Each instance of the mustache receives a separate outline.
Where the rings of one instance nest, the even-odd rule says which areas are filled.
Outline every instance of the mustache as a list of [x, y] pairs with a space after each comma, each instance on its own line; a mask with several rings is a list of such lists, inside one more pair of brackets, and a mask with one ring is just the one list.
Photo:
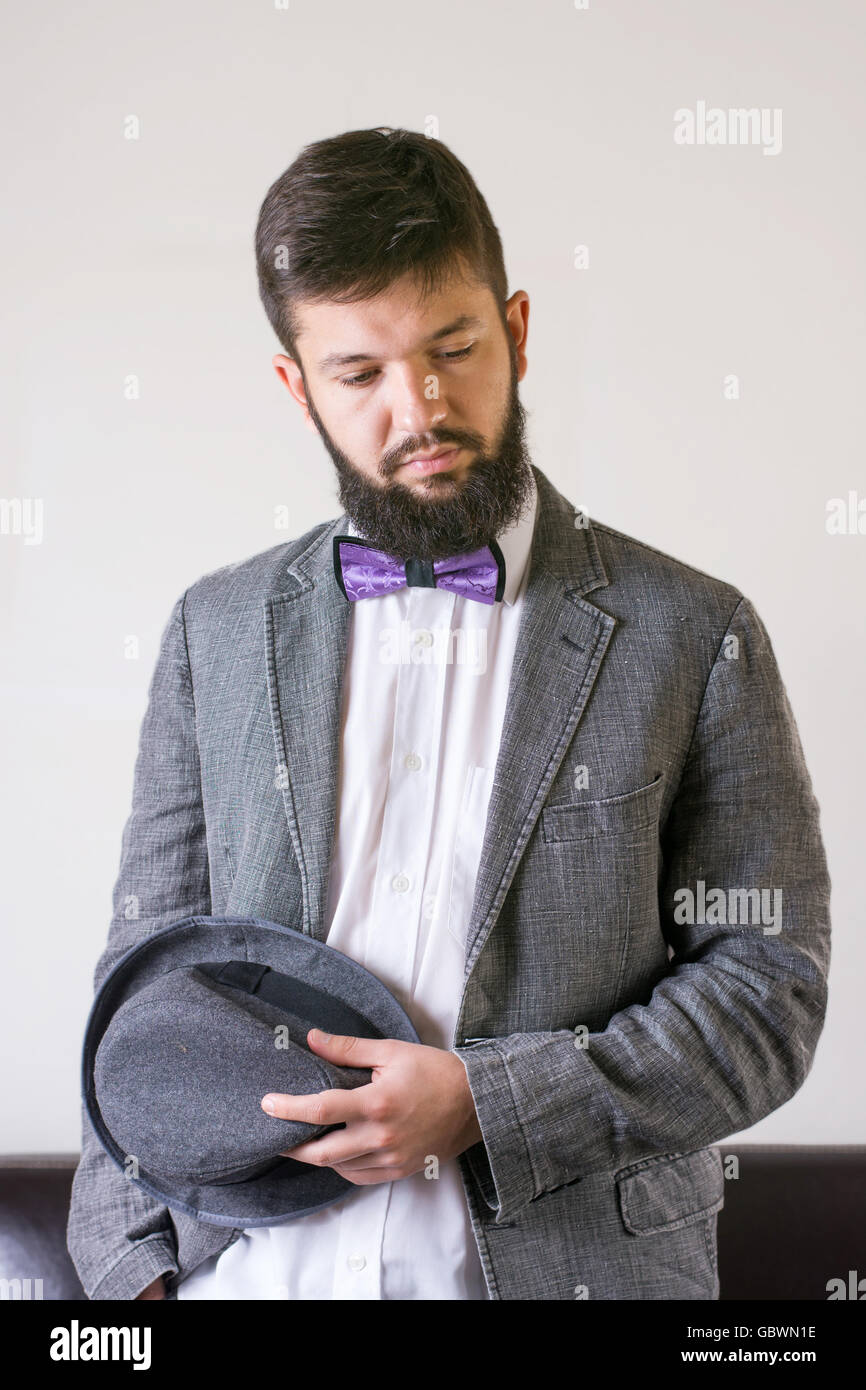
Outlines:
[[404, 444], [384, 456], [379, 465], [380, 476], [388, 478], [404, 463], [421, 454], [426, 454], [450, 446], [480, 452], [484, 442], [478, 435], [466, 433], [457, 434], [450, 432], [440, 437], [424, 441], [418, 437], [408, 445]]

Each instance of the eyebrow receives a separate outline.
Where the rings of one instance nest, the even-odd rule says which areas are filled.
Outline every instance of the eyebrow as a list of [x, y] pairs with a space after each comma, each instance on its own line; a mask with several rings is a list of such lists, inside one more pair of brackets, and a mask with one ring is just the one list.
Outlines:
[[[457, 332], [482, 329], [485, 327], [484, 321], [474, 315], [462, 314], [450, 323], [438, 329], [424, 341], [428, 344], [432, 344]], [[374, 359], [379, 355], [373, 352], [361, 352], [349, 354], [331, 353], [319, 361], [318, 368], [322, 372]]]

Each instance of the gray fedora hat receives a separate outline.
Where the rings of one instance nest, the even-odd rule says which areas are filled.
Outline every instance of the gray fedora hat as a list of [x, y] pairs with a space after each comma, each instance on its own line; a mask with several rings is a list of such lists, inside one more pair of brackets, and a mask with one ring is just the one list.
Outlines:
[[294, 929], [255, 917], [187, 916], [150, 935], [119, 959], [98, 990], [86, 1025], [82, 1069], [82, 1093], [87, 1114], [104, 1149], [132, 1181], [167, 1205], [212, 1225], [249, 1227], [280, 1224], [326, 1207], [359, 1189], [334, 1170], [283, 1157], [280, 1152], [341, 1126], [319, 1126], [269, 1117], [259, 1103], [266, 1093], [309, 1094], [336, 1087], [351, 1088], [370, 1082], [371, 1070], [333, 1065], [310, 1051], [305, 1038], [311, 1026], [335, 1034], [421, 1042], [406, 1012], [380, 980], [344, 953]]

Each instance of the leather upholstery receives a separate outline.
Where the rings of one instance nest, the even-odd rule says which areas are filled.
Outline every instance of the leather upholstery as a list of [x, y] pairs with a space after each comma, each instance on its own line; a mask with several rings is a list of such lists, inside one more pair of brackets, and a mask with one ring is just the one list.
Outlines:
[[[719, 1145], [726, 1174], [724, 1204], [718, 1215], [718, 1242], [721, 1300], [827, 1300], [827, 1280], [848, 1277], [848, 1271], [863, 1266], [862, 1230], [866, 1229], [866, 1146]], [[0, 1278], [30, 1280], [31, 1298], [37, 1291], [33, 1281], [41, 1278], [43, 1299], [87, 1301], [66, 1249], [66, 1225], [71, 1183], [78, 1155], [0, 1156]], [[739, 1159], [739, 1177], [727, 1176], [732, 1155]]]

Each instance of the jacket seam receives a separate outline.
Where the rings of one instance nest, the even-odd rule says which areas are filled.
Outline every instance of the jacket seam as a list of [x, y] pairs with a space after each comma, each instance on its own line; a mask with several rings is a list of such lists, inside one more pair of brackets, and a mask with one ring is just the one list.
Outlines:
[[688, 1150], [667, 1151], [649, 1156], [616, 1170], [613, 1175], [615, 1181], [630, 1177], [636, 1173], [644, 1171], [648, 1168], [660, 1163], [666, 1163], [684, 1157], [689, 1157], [697, 1153], [704, 1152], [703, 1148]]
[[748, 601], [741, 595], [730, 616], [718, 644], [705, 681], [689, 745], [683, 760], [681, 780], [685, 773], [690, 761], [707, 694], [719, 657], [719, 653], [734, 620], [742, 604]]
[[197, 735], [198, 720], [194, 684], [192, 678], [191, 666], [185, 610], [186, 601], [189, 593], [188, 587], [182, 595], [180, 603], [180, 613], [183, 638], [186, 669], [186, 677], [192, 699], [195, 718], [196, 734], [196, 745], [198, 744]]
[[[734, 586], [716, 576], [672, 555], [638, 538], [590, 517], [589, 522], [591, 529], [602, 531], [616, 540], [621, 540], [653, 555], [657, 555], [665, 561], [711, 582], [719, 587], [739, 593]], [[740, 600], [744, 596], [739, 594]]]
[[[198, 712], [191, 666], [185, 610], [186, 601], [190, 591], [189, 586], [184, 592], [180, 601], [180, 612], [186, 668], [185, 679], [188, 684], [193, 710], [193, 728], [199, 799], [205, 838], [205, 844], [207, 847], [207, 819], [205, 814], [203, 781], [198, 734]], [[213, 886], [211, 880], [210, 866], [208, 862], [207, 881], [207, 913], [213, 911]]]

